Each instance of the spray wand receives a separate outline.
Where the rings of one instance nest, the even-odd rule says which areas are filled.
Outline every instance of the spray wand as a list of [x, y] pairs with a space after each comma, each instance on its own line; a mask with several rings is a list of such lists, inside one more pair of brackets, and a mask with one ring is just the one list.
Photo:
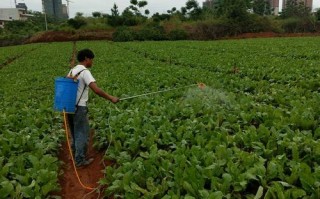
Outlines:
[[202, 90], [207, 86], [203, 83], [196, 83], [198, 84], [194, 84], [186, 86], [175, 88], [168, 89], [159, 91], [151, 92], [143, 94], [133, 96], [122, 98], [121, 97], [120, 101], [136, 98], [149, 95], [161, 93], [170, 91], [175, 90], [191, 87], [195, 86], [199, 86], [197, 87]]

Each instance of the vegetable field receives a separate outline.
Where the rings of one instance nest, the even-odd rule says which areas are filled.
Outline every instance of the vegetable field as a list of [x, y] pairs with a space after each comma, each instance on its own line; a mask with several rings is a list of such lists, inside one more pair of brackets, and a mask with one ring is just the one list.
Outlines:
[[[77, 42], [77, 49], [91, 48], [95, 53], [94, 65], [91, 70], [99, 86], [113, 95], [123, 98], [146, 93], [187, 86], [200, 82], [206, 83], [206, 87], [202, 90], [195, 86], [122, 101], [114, 105], [91, 93], [89, 104], [91, 128], [95, 129], [95, 147], [106, 151], [105, 158], [114, 162], [112, 166], [105, 168], [106, 178], [100, 180], [99, 184], [107, 186], [103, 194], [105, 198], [151, 198], [178, 199], [205, 198], [209, 199], [230, 198], [320, 198], [320, 130], [319, 126], [320, 110], [320, 62], [319, 37], [311, 38], [283, 38], [216, 41], [142, 42], [114, 43], [105, 41], [89, 42]], [[0, 153], [0, 198], [36, 198], [57, 197], [50, 194], [59, 189], [58, 179], [60, 163], [56, 155], [62, 142], [65, 138], [61, 113], [53, 112], [54, 78], [65, 75], [69, 69], [69, 61], [73, 47], [72, 42], [60, 43], [36, 44], [0, 48]]]

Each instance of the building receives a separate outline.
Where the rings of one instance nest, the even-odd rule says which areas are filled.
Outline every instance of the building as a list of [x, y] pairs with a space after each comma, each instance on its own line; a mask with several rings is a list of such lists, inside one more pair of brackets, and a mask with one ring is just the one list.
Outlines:
[[18, 3], [16, 6], [16, 8], [19, 8], [23, 9], [27, 11], [28, 9], [25, 3]]
[[46, 14], [58, 19], [63, 19], [68, 18], [67, 14], [65, 13], [67, 12], [66, 5], [62, 4], [62, 0], [42, 0], [43, 10]]
[[[304, 5], [312, 10], [313, 8], [313, 0], [294, 0], [298, 3], [300, 3], [300, 2], [304, 3]], [[287, 8], [286, 7], [287, 1], [289, 0], [283, 0], [282, 10], [283, 9]]]
[[27, 18], [34, 16], [30, 14], [27, 14], [27, 10], [23, 8], [0, 8], [0, 28], [3, 28], [6, 22], [17, 20], [21, 20], [23, 21], [29, 19]]
[[[272, 12], [274, 15], [278, 15], [279, 13], [279, 6], [280, 8], [279, 0], [265, 0], [268, 1], [272, 10]], [[207, 1], [203, 2], [203, 7], [205, 7], [209, 8], [214, 9], [218, 6], [219, 2], [219, 0], [205, 0]]]
[[307, 7], [311, 9], [312, 11], [313, 7], [313, 0], [305, 0], [303, 1], [306, 6]]
[[269, 0], [269, 3], [273, 14], [275, 15], [279, 15], [279, 10], [280, 4], [279, 0]]
[[69, 18], [68, 13], [68, 8], [66, 4], [62, 4], [62, 10], [63, 18], [68, 19]]

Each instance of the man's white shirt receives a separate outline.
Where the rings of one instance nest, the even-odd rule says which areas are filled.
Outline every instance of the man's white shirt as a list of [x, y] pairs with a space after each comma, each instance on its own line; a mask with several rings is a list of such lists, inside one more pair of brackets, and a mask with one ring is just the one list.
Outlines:
[[[78, 83], [77, 98], [76, 103], [78, 103], [78, 106], [86, 106], [88, 99], [89, 88], [89, 84], [96, 81], [89, 70], [84, 66], [82, 65], [77, 65], [70, 71], [72, 76], [74, 77], [76, 75], [81, 71], [82, 71], [78, 77], [79, 85]], [[81, 97], [80, 101], [79, 102], [80, 95]], [[83, 94], [81, 93], [83, 92]], [[69, 74], [70, 76], [70, 73]], [[82, 97], [81, 95], [82, 94]]]

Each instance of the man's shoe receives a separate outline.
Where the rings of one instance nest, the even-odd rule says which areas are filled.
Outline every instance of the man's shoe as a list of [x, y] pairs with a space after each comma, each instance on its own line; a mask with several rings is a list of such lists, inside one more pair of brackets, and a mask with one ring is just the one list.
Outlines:
[[91, 158], [90, 159], [82, 161], [83, 162], [77, 163], [76, 162], [76, 167], [79, 167], [77, 168], [82, 167], [83, 167], [88, 165], [92, 163], [94, 160], [95, 159]]

